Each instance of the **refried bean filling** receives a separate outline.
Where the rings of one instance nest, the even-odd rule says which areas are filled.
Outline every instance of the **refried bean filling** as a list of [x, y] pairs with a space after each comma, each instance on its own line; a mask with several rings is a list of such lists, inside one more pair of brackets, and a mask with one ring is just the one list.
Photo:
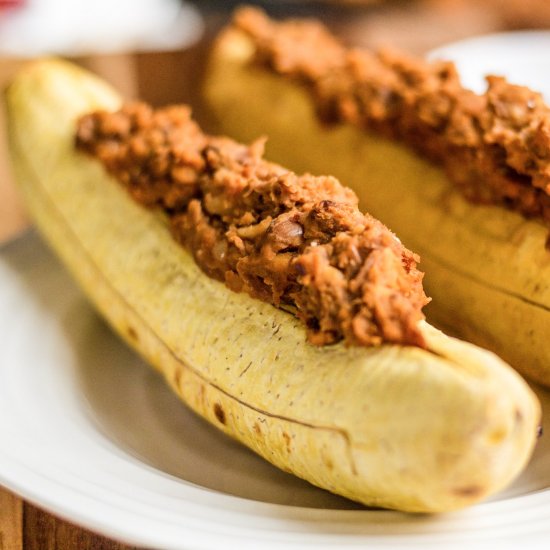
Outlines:
[[488, 90], [481, 96], [463, 87], [453, 63], [437, 61], [431, 62], [394, 51], [385, 50], [375, 53], [364, 50], [346, 48], [319, 22], [307, 20], [292, 20], [280, 23], [269, 19], [262, 11], [254, 8], [242, 8], [235, 13], [234, 26], [251, 37], [256, 49], [255, 63], [304, 85], [311, 93], [321, 120], [327, 123], [347, 122], [389, 138], [403, 141], [421, 154], [441, 165], [449, 179], [473, 202], [498, 204], [517, 211], [527, 217], [536, 217], [550, 222], [550, 110], [541, 95], [523, 87], [509, 84], [503, 77], [487, 76]]
[[94, 112], [79, 119], [76, 138], [76, 147], [100, 160], [140, 204], [165, 211], [174, 237], [191, 252], [200, 268], [211, 277], [225, 282], [228, 287], [292, 311], [305, 323], [309, 342], [320, 345], [343, 341], [347, 344], [368, 346], [389, 342], [423, 347], [425, 343], [418, 325], [423, 316], [422, 308], [428, 301], [422, 287], [422, 274], [417, 268], [418, 257], [407, 249], [382, 223], [358, 210], [356, 195], [332, 177], [295, 174], [263, 159], [263, 140], [246, 147], [228, 138], [206, 136], [191, 118], [189, 108], [182, 106], [154, 110], [143, 104], [126, 104], [119, 112]]

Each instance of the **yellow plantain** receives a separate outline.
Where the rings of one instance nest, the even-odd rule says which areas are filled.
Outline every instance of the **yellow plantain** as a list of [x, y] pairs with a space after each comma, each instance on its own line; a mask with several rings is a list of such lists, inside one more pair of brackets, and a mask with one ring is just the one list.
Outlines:
[[250, 64], [254, 54], [254, 44], [242, 33], [231, 28], [219, 39], [213, 53], [206, 88], [208, 103], [222, 130], [238, 139], [247, 141], [264, 134], [269, 136], [266, 156], [297, 171], [329, 172], [342, 180], [358, 194], [362, 206], [396, 232], [407, 247], [421, 254], [427, 293], [434, 299], [427, 311], [429, 320], [497, 353], [523, 374], [545, 385], [550, 385], [550, 255], [544, 246], [549, 229], [536, 221], [528, 221], [518, 214], [497, 206], [481, 206], [468, 203], [448, 180], [442, 169], [417, 155], [407, 146], [346, 124], [329, 128], [318, 121], [309, 92], [295, 82]]
[[291, 315], [243, 294], [234, 293], [202, 273], [188, 252], [173, 240], [163, 218], [137, 204], [103, 169], [99, 163], [74, 151], [75, 119], [95, 108], [116, 109], [121, 100], [107, 85], [78, 68], [59, 61], [47, 60], [33, 63], [20, 73], [7, 92], [9, 135], [15, 172], [29, 209], [39, 228], [97, 307], [124, 339], [162, 373], [173, 389], [194, 411], [280, 468], [293, 473], [321, 487], [369, 505], [424, 512], [441, 512], [472, 504], [506, 485], [523, 469], [533, 449], [540, 412], [536, 398], [520, 376], [492, 354], [448, 337], [423, 323], [428, 350], [387, 344], [376, 348], [316, 347], [306, 343], [304, 327]]

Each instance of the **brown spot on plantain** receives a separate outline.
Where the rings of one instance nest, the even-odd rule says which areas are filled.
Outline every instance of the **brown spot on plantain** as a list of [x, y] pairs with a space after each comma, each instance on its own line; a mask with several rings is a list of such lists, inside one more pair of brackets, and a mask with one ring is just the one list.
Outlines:
[[328, 470], [331, 471], [333, 470], [334, 466], [333, 462], [330, 457], [329, 457], [325, 455], [323, 457], [323, 461], [325, 464]]
[[253, 426], [253, 428], [254, 432], [258, 435], [261, 435], [261, 428], [260, 426], [256, 421]]
[[127, 329], [127, 333], [130, 339], [134, 341], [135, 342], [139, 342], [139, 336], [137, 332], [132, 326], [128, 326]]
[[180, 368], [176, 368], [174, 372], [174, 374], [173, 381], [176, 388], [180, 388], [182, 372]]
[[226, 417], [225, 412], [220, 403], [216, 402], [213, 407], [214, 413], [215, 416], [220, 423], [224, 425], [226, 424]]
[[451, 491], [456, 495], [462, 497], [473, 497], [473, 498], [481, 496], [485, 490], [481, 486], [471, 485], [473, 486], [468, 486], [456, 488]]
[[500, 443], [505, 439], [508, 434], [508, 430], [506, 428], [502, 427], [494, 430], [489, 434], [489, 443], [496, 445]]
[[291, 437], [287, 432], [283, 432], [282, 435], [286, 445], [286, 449], [289, 454], [292, 452], [291, 449]]

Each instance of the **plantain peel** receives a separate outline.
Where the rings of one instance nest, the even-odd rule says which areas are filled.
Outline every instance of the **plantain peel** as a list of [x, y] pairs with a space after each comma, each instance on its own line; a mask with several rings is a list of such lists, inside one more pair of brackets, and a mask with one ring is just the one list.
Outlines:
[[173, 240], [162, 218], [136, 204], [97, 162], [76, 152], [73, 145], [76, 117], [98, 107], [113, 109], [121, 103], [118, 95], [93, 76], [64, 62], [47, 60], [36, 62], [21, 72], [7, 91], [10, 148], [17, 179], [38, 227], [96, 306], [123, 338], [162, 373], [172, 388], [194, 411], [280, 468], [301, 477], [314, 484], [364, 504], [415, 512], [443, 512], [472, 504], [508, 484], [523, 469], [534, 447], [540, 412], [536, 398], [521, 377], [492, 354], [450, 338], [423, 323], [428, 349], [387, 345], [375, 348], [315, 347], [306, 343], [304, 327], [291, 315], [246, 295], [234, 293], [200, 271], [188, 253]]
[[[363, 207], [397, 233], [405, 245], [421, 255], [427, 293], [434, 299], [427, 312], [429, 320], [497, 353], [527, 377], [550, 386], [550, 254], [545, 248], [548, 227], [497, 206], [485, 206], [469, 204], [448, 180], [440, 168], [414, 154], [410, 148], [346, 124], [329, 127], [319, 122], [309, 93], [298, 84], [250, 64], [255, 47], [243, 33], [232, 29], [222, 35], [213, 53], [206, 88], [208, 104], [224, 132], [246, 141], [264, 134], [269, 135], [268, 157], [297, 171], [309, 170], [334, 174], [357, 193]], [[246, 94], [247, 102], [238, 101]]]

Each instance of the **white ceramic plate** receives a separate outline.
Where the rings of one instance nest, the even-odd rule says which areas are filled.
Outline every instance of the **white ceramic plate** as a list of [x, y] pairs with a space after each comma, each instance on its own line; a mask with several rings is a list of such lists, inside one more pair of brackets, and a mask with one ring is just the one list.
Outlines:
[[[188, 411], [165, 386], [163, 381], [110, 332], [37, 236], [32, 233], [0, 250], [0, 483], [52, 512], [99, 532], [138, 545], [159, 548], [209, 549], [229, 548], [252, 549], [286, 549], [365, 547], [374, 548], [548, 548], [550, 531], [550, 420], [528, 469], [512, 486], [492, 500], [462, 512], [433, 517], [364, 509], [282, 473], [221, 434]], [[546, 412], [550, 412], [550, 393], [538, 390]]]

